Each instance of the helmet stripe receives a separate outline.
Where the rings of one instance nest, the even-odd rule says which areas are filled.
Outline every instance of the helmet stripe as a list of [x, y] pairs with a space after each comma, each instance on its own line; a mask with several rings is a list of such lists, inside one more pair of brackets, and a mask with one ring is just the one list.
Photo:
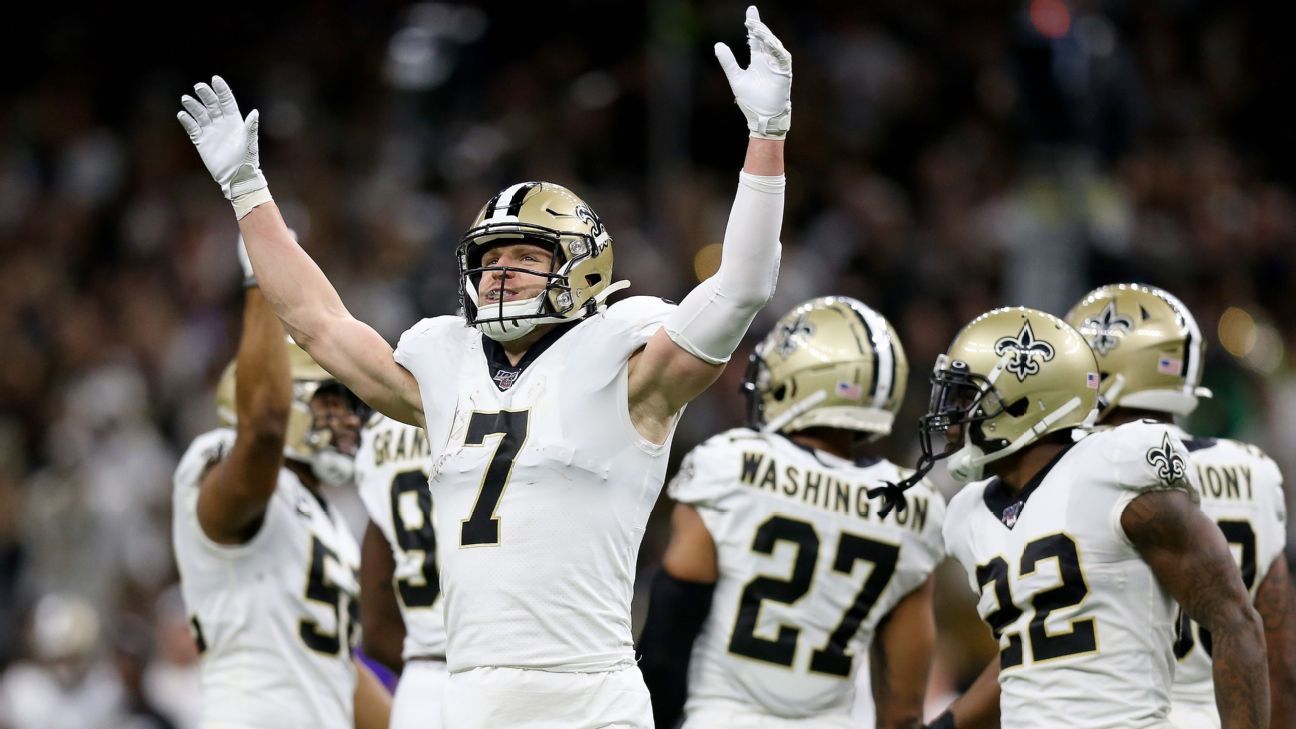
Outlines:
[[534, 182], [524, 182], [515, 184], [507, 188], [494, 197], [488, 205], [488, 211], [485, 220], [490, 221], [509, 216], [517, 216], [527, 192], [538, 184]]
[[848, 308], [855, 314], [864, 328], [871, 353], [872, 365], [868, 392], [871, 394], [874, 406], [882, 407], [889, 395], [894, 374], [894, 358], [888, 348], [879, 348], [875, 331], [886, 332], [885, 323], [875, 321], [870, 323], [870, 319], [876, 315], [870, 310], [863, 310], [847, 303]]

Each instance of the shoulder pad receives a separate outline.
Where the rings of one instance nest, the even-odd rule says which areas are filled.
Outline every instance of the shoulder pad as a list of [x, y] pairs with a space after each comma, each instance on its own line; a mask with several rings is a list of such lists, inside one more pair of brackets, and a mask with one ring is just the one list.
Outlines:
[[1113, 467], [1112, 475], [1118, 487], [1136, 491], [1149, 491], [1171, 489], [1180, 489], [1189, 493], [1195, 501], [1199, 499], [1196, 470], [1189, 468], [1189, 454], [1184, 444], [1166, 424], [1144, 421], [1128, 423], [1094, 435], [1096, 445]]

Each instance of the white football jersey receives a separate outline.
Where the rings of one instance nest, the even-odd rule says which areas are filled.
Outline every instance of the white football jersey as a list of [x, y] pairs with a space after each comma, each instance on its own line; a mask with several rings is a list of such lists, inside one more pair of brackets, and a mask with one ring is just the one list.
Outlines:
[[[1283, 553], [1286, 541], [1285, 506], [1281, 475], [1275, 462], [1254, 446], [1226, 439], [1193, 438], [1178, 428], [1172, 430], [1182, 439], [1189, 453], [1189, 466], [1197, 475], [1200, 485], [1202, 511], [1219, 524], [1238, 561], [1244, 582], [1253, 599], [1275, 558]], [[1172, 699], [1175, 706], [1200, 707], [1215, 711], [1210, 634], [1185, 617], [1181, 620], [1175, 649], [1178, 665], [1174, 679]]]
[[856, 463], [801, 446], [783, 436], [739, 428], [714, 436], [688, 454], [668, 491], [674, 500], [696, 507], [715, 543], [719, 572], [710, 613], [694, 645], [689, 671], [688, 715], [724, 706], [780, 717], [849, 718], [856, 674], [867, 662], [875, 627], [901, 599], [921, 585], [944, 555], [941, 530], [945, 515], [945, 500], [924, 481], [907, 492], [908, 508], [879, 519], [880, 501], [870, 501], [866, 491], [886, 481], [898, 482], [909, 473], [885, 460]]
[[354, 638], [359, 550], [354, 537], [338, 514], [303, 485], [293, 472], [283, 468], [258, 533], [244, 545], [228, 546], [215, 543], [204, 534], [197, 520], [196, 509], [201, 477], [234, 443], [234, 431], [220, 428], [197, 437], [181, 459], [174, 478], [173, 541], [183, 596], [201, 653], [202, 725], [203, 729], [247, 728], [277, 729], [304, 728], [350, 729], [353, 725], [353, 700], [356, 678], [351, 656]]
[[627, 361], [660, 327], [675, 307], [658, 298], [636, 297], [623, 300], [532, 347], [522, 370], [500, 368], [493, 377], [489, 357], [499, 347], [458, 317], [446, 316], [421, 321], [402, 336], [394, 356], [419, 382], [433, 462], [430, 474], [448, 640], [447, 660], [451, 673], [478, 667], [510, 667], [565, 671], [603, 671], [634, 666], [630, 608], [637, 555], [647, 519], [663, 484], [670, 438], [660, 445], [648, 442], [637, 431], [628, 414]]
[[407, 660], [415, 656], [444, 656], [446, 652], [446, 634], [437, 563], [436, 536], [433, 528], [431, 495], [427, 483], [427, 472], [432, 460], [424, 430], [375, 414], [362, 430], [356, 461], [355, 481], [371, 521], [379, 528], [392, 550], [399, 607], [406, 629], [403, 657]]
[[1165, 425], [1143, 421], [1093, 433], [1068, 446], [1015, 497], [995, 478], [966, 486], [951, 500], [944, 530], [947, 549], [966, 569], [973, 592], [979, 593], [978, 610], [1000, 643], [1001, 726], [1036, 729], [1042, 727], [1127, 728], [1165, 726], [1174, 665], [1173, 644], [1177, 606], [1125, 535], [1120, 520], [1125, 507], [1137, 496], [1148, 491], [1181, 488], [1196, 498], [1196, 478], [1183, 445]]

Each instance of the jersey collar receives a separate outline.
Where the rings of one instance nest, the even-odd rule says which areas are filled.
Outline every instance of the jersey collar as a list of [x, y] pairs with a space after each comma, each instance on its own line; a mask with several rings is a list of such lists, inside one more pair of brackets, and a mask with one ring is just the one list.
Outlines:
[[500, 392], [510, 389], [522, 375], [523, 371], [549, 348], [564, 334], [581, 322], [577, 321], [557, 325], [542, 337], [527, 350], [517, 364], [513, 365], [509, 360], [506, 352], [500, 343], [482, 334], [483, 347], [492, 380]]
[[983, 495], [985, 504], [994, 516], [1008, 528], [1012, 529], [1019, 518], [1027, 500], [1040, 485], [1053, 468], [1069, 451], [1076, 443], [1068, 443], [1038, 472], [1033, 476], [1019, 493], [1013, 494], [1004, 486], [1000, 478], [994, 477], [986, 487]]

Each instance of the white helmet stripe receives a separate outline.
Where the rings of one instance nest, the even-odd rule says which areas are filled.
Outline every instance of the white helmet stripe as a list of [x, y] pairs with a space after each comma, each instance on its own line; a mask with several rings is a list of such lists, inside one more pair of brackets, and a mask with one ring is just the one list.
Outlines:
[[855, 313], [864, 327], [872, 353], [872, 365], [873, 371], [870, 378], [870, 390], [873, 407], [884, 409], [894, 387], [896, 359], [892, 340], [886, 320], [874, 310], [865, 306], [858, 306], [849, 302], [843, 302]]
[[497, 195], [491, 202], [491, 207], [485, 217], [486, 223], [508, 217], [516, 217], [527, 192], [539, 184], [535, 182], [525, 182], [512, 185]]

